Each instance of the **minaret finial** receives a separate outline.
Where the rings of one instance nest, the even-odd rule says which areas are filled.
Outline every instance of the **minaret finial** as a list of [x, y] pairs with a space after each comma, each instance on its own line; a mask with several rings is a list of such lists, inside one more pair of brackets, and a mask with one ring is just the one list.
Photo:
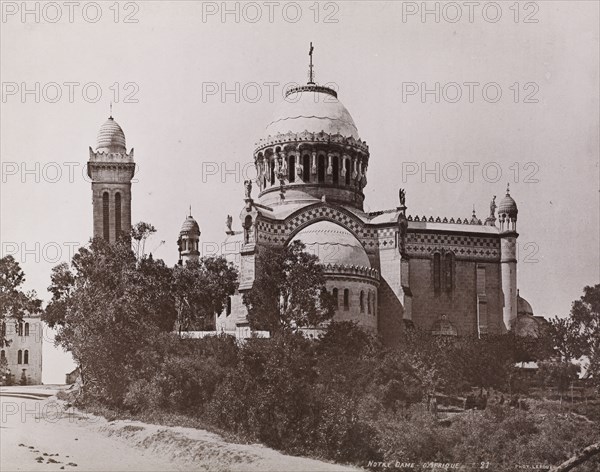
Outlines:
[[192, 214], [192, 207], [190, 204], [189, 209], [189, 215], [191, 218]]
[[310, 57], [309, 70], [309, 80], [308, 84], [314, 85], [314, 74], [312, 58], [314, 49], [312, 42], [310, 42], [309, 57]]
[[473, 217], [476, 217], [475, 205], [473, 203], [473, 208], [472, 213]]
[[510, 183], [507, 183], [507, 188], [506, 193], [507, 197], [510, 193], [509, 194], [510, 190]]
[[113, 105], [111, 101], [110, 103], [110, 119], [111, 119], [113, 118], [112, 113], [112, 105]]

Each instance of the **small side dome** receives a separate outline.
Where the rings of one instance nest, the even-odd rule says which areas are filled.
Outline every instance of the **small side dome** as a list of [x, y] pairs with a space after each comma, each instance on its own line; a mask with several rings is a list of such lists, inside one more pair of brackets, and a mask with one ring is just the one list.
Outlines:
[[328, 221], [319, 221], [308, 226], [297, 233], [290, 242], [297, 240], [303, 242], [306, 246], [306, 252], [317, 256], [320, 263], [325, 265], [330, 264], [344, 266], [354, 266], [366, 268], [371, 267], [368, 257], [363, 247], [353, 234], [338, 224]]
[[510, 197], [509, 188], [507, 190], [505, 197], [501, 201], [498, 207], [498, 212], [499, 216], [505, 215], [511, 218], [516, 219], [518, 212], [517, 204], [511, 196]]
[[126, 153], [126, 142], [124, 132], [118, 123], [116, 123], [111, 115], [106, 122], [101, 126], [97, 136], [97, 140], [96, 151], [118, 153]]
[[179, 234], [197, 235], [198, 237], [200, 234], [200, 229], [198, 223], [190, 214], [183, 223]]
[[534, 316], [534, 314], [531, 306], [530, 303], [519, 295], [517, 297], [517, 312], [518, 316], [522, 316], [527, 315]]

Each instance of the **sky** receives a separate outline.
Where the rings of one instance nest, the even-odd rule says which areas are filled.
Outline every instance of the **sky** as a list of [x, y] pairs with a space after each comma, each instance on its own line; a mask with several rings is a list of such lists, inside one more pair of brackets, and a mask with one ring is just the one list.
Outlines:
[[[408, 214], [447, 217], [487, 216], [491, 197], [501, 201], [508, 183], [519, 208], [518, 288], [539, 316], [568, 316], [571, 302], [580, 297], [584, 286], [600, 282], [599, 117], [599, 2], [590, 1], [486, 2], [426, 2], [163, 2], [81, 2], [72, 8], [66, 2], [23, 2], [3, 2], [0, 37], [2, 97], [0, 117], [1, 190], [0, 213], [1, 256], [12, 254], [20, 263], [27, 277], [26, 286], [47, 302], [51, 267], [70, 260], [74, 250], [88, 243], [92, 230], [91, 185], [84, 168], [100, 125], [107, 119], [112, 101], [114, 119], [122, 126], [138, 167], [132, 190], [132, 221], [150, 221], [158, 230], [146, 246], [155, 257], [176, 264], [178, 231], [190, 208], [200, 227], [203, 253], [215, 253], [224, 238], [226, 215], [231, 214], [238, 229], [244, 193], [243, 180], [252, 177], [252, 153], [288, 84], [307, 82], [309, 43], [313, 42], [316, 82], [334, 86], [370, 149], [365, 210], [374, 211], [398, 206], [398, 188], [405, 188]], [[61, 382], [71, 367], [68, 355], [53, 347], [50, 334], [44, 349], [44, 382]]]

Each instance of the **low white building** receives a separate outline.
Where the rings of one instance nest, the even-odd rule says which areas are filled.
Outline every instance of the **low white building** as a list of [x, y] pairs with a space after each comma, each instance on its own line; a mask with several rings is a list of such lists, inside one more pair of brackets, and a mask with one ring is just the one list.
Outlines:
[[43, 334], [43, 323], [39, 316], [24, 316], [21, 321], [9, 318], [2, 322], [2, 332], [9, 343], [0, 349], [0, 366], [5, 365], [6, 371], [0, 372], [0, 376], [5, 384], [9, 381], [8, 376], [10, 375], [10, 383], [17, 384], [37, 385], [42, 383], [42, 356]]

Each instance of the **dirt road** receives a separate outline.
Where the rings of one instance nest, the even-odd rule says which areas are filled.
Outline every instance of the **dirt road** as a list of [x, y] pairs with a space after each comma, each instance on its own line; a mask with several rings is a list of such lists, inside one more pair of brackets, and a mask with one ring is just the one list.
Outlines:
[[71, 408], [65, 409], [65, 403], [29, 392], [25, 395], [0, 392], [0, 471], [51, 471], [66, 470], [89, 471], [203, 471], [348, 471], [356, 469], [304, 458], [288, 456], [260, 445], [245, 445], [228, 443], [219, 436], [206, 431], [189, 428], [159, 426], [129, 421], [114, 421], [109, 423], [105, 419], [85, 414]]

